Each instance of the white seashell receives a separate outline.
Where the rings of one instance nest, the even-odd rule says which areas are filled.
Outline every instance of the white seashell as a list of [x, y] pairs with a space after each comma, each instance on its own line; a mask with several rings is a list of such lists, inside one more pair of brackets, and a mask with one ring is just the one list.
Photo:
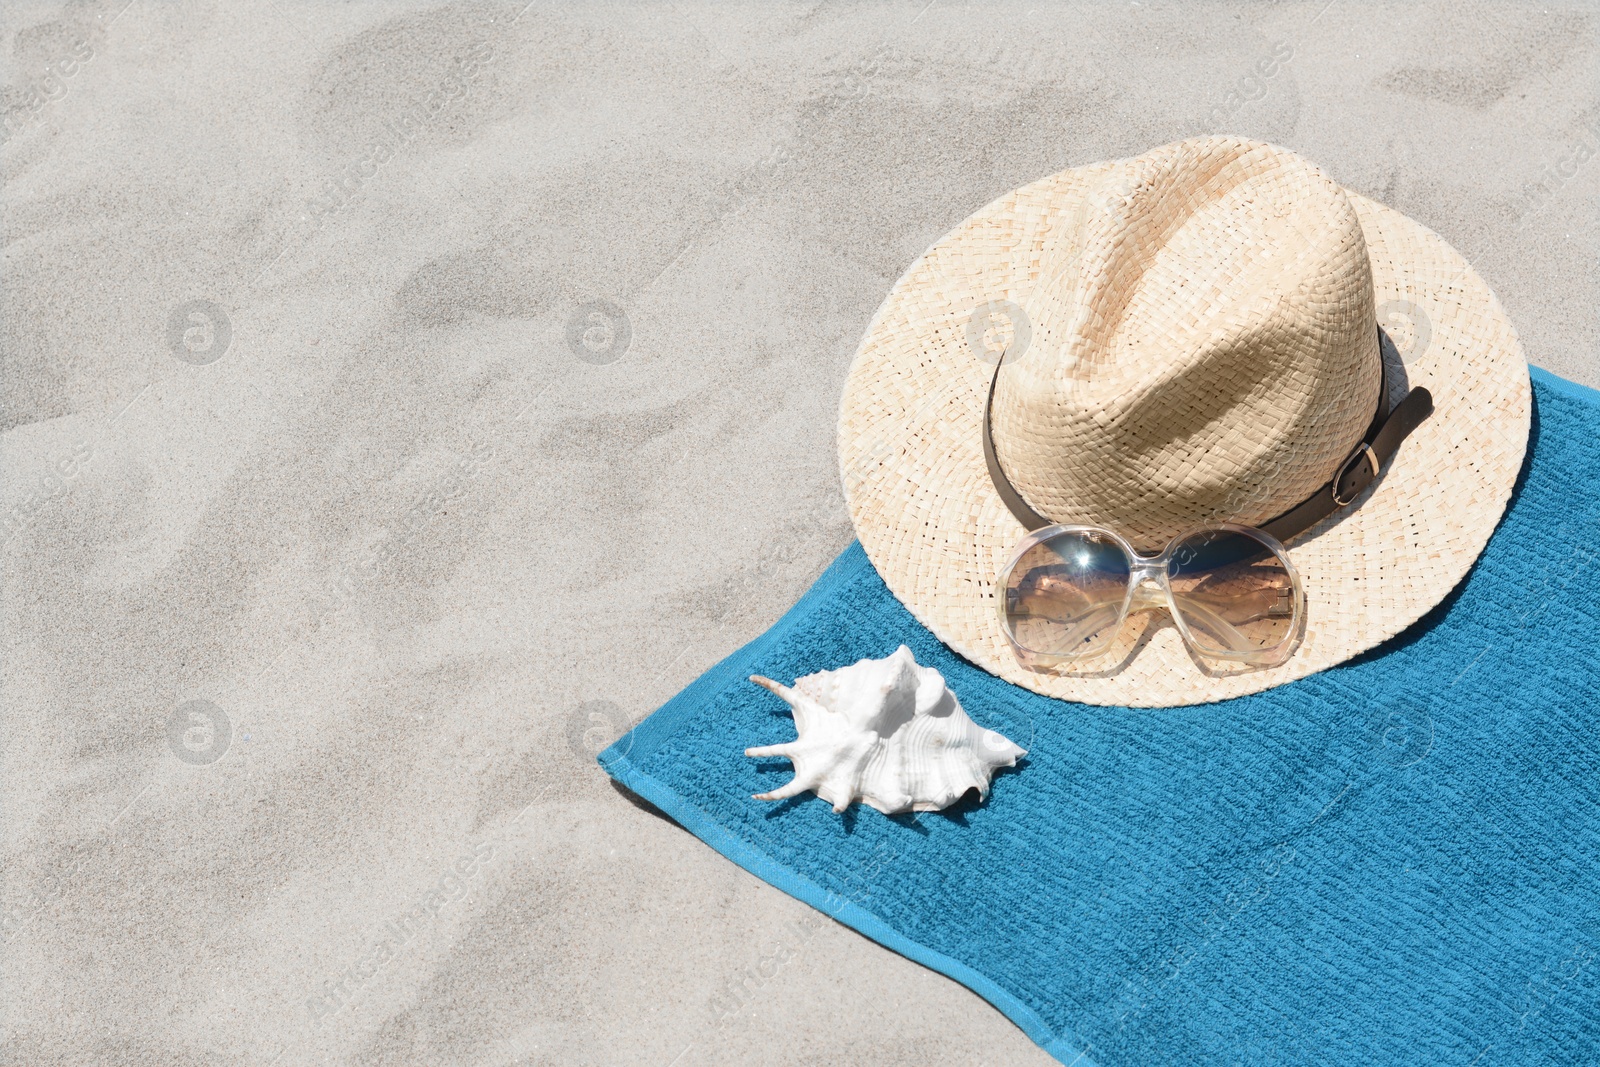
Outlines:
[[936, 668], [918, 666], [905, 645], [887, 658], [861, 660], [850, 666], [800, 677], [791, 689], [760, 675], [749, 679], [776, 694], [792, 707], [798, 738], [787, 744], [747, 748], [747, 757], [787, 757], [794, 765], [795, 777], [782, 788], [753, 797], [759, 800], [781, 800], [809, 790], [841, 812], [858, 798], [883, 813], [942, 810], [973, 788], [986, 798], [994, 769], [1015, 764], [1026, 752], [995, 731], [982, 729], [968, 717]]

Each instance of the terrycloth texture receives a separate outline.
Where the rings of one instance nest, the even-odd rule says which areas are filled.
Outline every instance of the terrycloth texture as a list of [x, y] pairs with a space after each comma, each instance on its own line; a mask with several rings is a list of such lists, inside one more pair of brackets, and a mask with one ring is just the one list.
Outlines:
[[[1508, 513], [1470, 577], [1422, 623], [1357, 661], [1257, 695], [1196, 707], [1138, 710], [1065, 704], [1004, 683], [951, 654], [889, 594], [856, 544], [776, 626], [707, 673], [600, 756], [607, 771], [737, 863], [873, 938], [974, 988], [1062, 1062], [1111, 1066], [1191, 1063], [1590, 1064], [1600, 1060], [1600, 501], [1600, 395], [1535, 370], [1535, 418], [1528, 465]], [[990, 800], [942, 813], [888, 818], [858, 805], [841, 817], [810, 794], [775, 806], [750, 798], [790, 778], [788, 761], [746, 759], [743, 748], [791, 740], [795, 732], [781, 700], [745, 680], [754, 672], [783, 680], [891, 652], [902, 642], [943, 673], [971, 716], [1030, 750], [1020, 768], [997, 775]]]

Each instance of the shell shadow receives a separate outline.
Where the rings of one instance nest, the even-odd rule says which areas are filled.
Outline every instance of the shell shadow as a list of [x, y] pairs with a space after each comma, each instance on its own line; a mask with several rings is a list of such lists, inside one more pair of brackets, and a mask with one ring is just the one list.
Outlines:
[[[925, 837], [929, 836], [929, 830], [919, 820], [919, 816], [923, 814], [932, 814], [907, 811], [884, 816], [890, 821], [902, 827]], [[861, 805], [852, 805], [852, 810]]]
[[[976, 788], [971, 788], [946, 808], [931, 812], [906, 811], [883, 816], [897, 825], [923, 836], [929, 836], [930, 831], [920, 820], [922, 816], [940, 816], [960, 826], [969, 826], [968, 816], [988, 805], [989, 800], [981, 796]], [[765, 819], [778, 818], [805, 803], [812, 802], [826, 803], [809, 791], [776, 803], [762, 814]], [[871, 806], [855, 800], [840, 815], [841, 826], [847, 836], [854, 834], [862, 812]], [[993, 777], [1020, 772], [1029, 762], [1024, 757], [1015, 766], [996, 768]]]
[[813, 793], [805, 792], [782, 800], [771, 806], [764, 813], [763, 817], [768, 820], [780, 817], [804, 803], [817, 799]]
[[994, 798], [994, 783], [1002, 777], [1017, 774], [1026, 769], [1030, 762], [1027, 756], [1022, 756], [1013, 766], [1001, 766], [994, 769], [991, 776], [990, 790], [988, 797], [983, 797], [975, 787], [967, 790], [963, 795], [950, 805], [936, 812], [922, 813], [940, 816], [957, 825], [964, 827], [969, 827], [969, 816], [989, 806]]
[[971, 788], [952, 804], [937, 812], [929, 813], [938, 815], [950, 822], [962, 827], [970, 826], [969, 817], [971, 813], [980, 809], [984, 803], [976, 788]]

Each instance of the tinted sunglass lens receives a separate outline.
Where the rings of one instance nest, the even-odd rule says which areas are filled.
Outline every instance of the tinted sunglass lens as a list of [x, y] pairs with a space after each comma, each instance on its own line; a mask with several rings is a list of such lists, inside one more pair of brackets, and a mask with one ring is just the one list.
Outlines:
[[1283, 644], [1291, 636], [1297, 615], [1298, 593], [1292, 573], [1284, 560], [1262, 540], [1239, 531], [1219, 530], [1198, 531], [1174, 547], [1168, 567], [1169, 584], [1175, 605], [1201, 652], [1241, 654], [1269, 651]]
[[1027, 650], [1051, 656], [1085, 656], [1106, 648], [1119, 627], [1128, 590], [1131, 562], [1119, 543], [1104, 535], [1088, 531], [1058, 534], [1028, 548], [1007, 571], [1004, 593], [1004, 618], [1012, 640]]

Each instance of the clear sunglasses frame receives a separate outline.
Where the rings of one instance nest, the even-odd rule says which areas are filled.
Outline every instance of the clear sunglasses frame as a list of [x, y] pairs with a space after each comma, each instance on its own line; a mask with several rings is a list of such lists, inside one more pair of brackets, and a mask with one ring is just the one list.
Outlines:
[[[1292, 651], [1304, 621], [1305, 599], [1301, 580], [1282, 543], [1262, 530], [1232, 523], [1216, 522], [1195, 526], [1176, 535], [1157, 556], [1141, 556], [1126, 539], [1110, 529], [1091, 525], [1053, 525], [1031, 532], [1022, 541], [996, 579], [995, 598], [1000, 625], [1019, 662], [1033, 669], [1080, 663], [1104, 654], [1113, 646], [1129, 615], [1141, 611], [1166, 609], [1187, 646], [1201, 658], [1273, 667], [1285, 661]], [[1008, 616], [1007, 593], [1013, 570], [1034, 546], [1066, 534], [1093, 534], [1119, 545], [1129, 564], [1128, 582], [1115, 623], [1099, 631], [1104, 637], [1085, 649], [1070, 653], [1045, 653], [1028, 648], [1018, 640]], [[1270, 550], [1287, 574], [1292, 588], [1290, 624], [1285, 636], [1271, 647], [1213, 650], [1197, 639], [1172, 591], [1169, 574], [1173, 561], [1196, 535], [1215, 530], [1251, 537]], [[1205, 607], [1186, 600], [1188, 611], [1205, 612]], [[1232, 630], [1232, 623], [1221, 622]]]

